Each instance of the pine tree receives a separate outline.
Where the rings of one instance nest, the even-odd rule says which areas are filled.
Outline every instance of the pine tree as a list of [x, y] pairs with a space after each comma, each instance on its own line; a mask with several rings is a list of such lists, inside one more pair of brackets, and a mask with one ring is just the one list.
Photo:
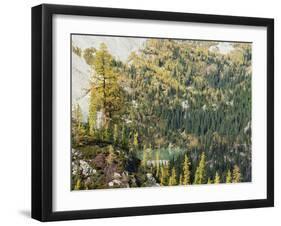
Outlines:
[[173, 166], [172, 170], [171, 175], [169, 179], [169, 186], [172, 186], [177, 185], [176, 172], [175, 168]]
[[200, 184], [199, 181], [200, 176], [199, 173], [200, 175], [199, 168], [200, 167], [197, 167], [195, 173], [193, 184]]
[[114, 124], [114, 128], [113, 137], [114, 143], [117, 144], [118, 142], [118, 125], [116, 124]]
[[179, 185], [183, 185], [183, 178], [182, 174], [180, 174], [179, 179]]
[[199, 165], [196, 170], [195, 175], [194, 184], [204, 184], [205, 182], [205, 154], [206, 153], [202, 152], [200, 160]]
[[169, 170], [169, 165], [166, 166], [162, 165], [161, 168], [161, 174], [160, 181], [160, 185], [165, 186], [163, 185], [168, 185], [169, 183], [169, 177], [170, 179]]
[[155, 157], [156, 161], [156, 177], [159, 177], [160, 169], [160, 162], [159, 151], [157, 151], [156, 154], [156, 159]]
[[220, 182], [220, 177], [218, 173], [219, 172], [216, 172], [214, 182], [214, 184], [219, 184]]
[[76, 104], [74, 107], [73, 111], [73, 115], [74, 124], [73, 122], [72, 132], [75, 144], [79, 145], [81, 140], [85, 134], [85, 130], [83, 124], [83, 117], [81, 109], [79, 104]]
[[90, 96], [89, 116], [90, 132], [92, 131], [94, 124], [94, 115], [97, 110], [101, 111], [103, 115], [103, 126], [108, 129], [108, 124], [114, 113], [119, 112], [123, 105], [123, 92], [118, 83], [117, 78], [117, 74], [112, 64], [113, 58], [109, 53], [105, 44], [103, 42], [100, 46], [100, 49], [95, 52], [95, 56], [92, 63], [94, 68], [94, 72], [91, 79]]
[[226, 183], [231, 183], [232, 181], [232, 177], [231, 172], [229, 169], [227, 172], [226, 179]]
[[111, 132], [110, 128], [105, 128], [103, 132], [103, 139], [107, 141], [110, 141], [111, 139]]
[[75, 190], [80, 190], [81, 186], [81, 180], [79, 179], [77, 179], [74, 189]]
[[212, 184], [213, 182], [208, 176], [207, 184]]
[[161, 174], [160, 181], [160, 185], [164, 186], [165, 184], [165, 177], [166, 177], [165, 173], [165, 169], [163, 165], [161, 167]]
[[233, 183], [237, 183], [240, 182], [241, 178], [240, 179], [241, 176], [239, 167], [236, 165], [235, 165], [233, 170], [233, 174], [232, 181]]
[[89, 135], [93, 137], [94, 136], [94, 132], [96, 120], [96, 111], [95, 96], [94, 91], [91, 91], [90, 93], [89, 110], [88, 120], [89, 126]]
[[190, 182], [190, 162], [186, 153], [185, 156], [183, 166], [183, 182], [182, 180], [183, 185], [187, 185], [190, 184], [191, 180]]

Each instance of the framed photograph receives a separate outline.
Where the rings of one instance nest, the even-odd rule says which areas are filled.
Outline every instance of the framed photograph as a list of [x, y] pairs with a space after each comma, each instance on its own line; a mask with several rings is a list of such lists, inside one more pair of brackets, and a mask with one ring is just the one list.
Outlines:
[[41, 221], [47, 221], [126, 216], [263, 207], [274, 206], [274, 19], [152, 11], [43, 4], [32, 8], [32, 217]]

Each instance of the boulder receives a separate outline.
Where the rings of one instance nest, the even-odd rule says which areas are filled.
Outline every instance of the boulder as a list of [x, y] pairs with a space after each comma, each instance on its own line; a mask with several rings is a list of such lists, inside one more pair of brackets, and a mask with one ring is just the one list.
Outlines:
[[145, 183], [144, 183], [146, 187], [155, 187], [160, 186], [157, 182], [156, 180], [151, 173], [147, 173], [146, 175], [146, 179]]

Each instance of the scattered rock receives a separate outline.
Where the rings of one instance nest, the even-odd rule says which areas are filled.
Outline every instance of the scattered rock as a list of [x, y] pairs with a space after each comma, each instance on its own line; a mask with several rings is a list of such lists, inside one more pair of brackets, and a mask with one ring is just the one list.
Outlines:
[[73, 149], [72, 150], [72, 160], [74, 160], [81, 159], [82, 155], [80, 151]]
[[113, 175], [114, 179], [118, 179], [122, 177], [121, 176], [118, 172], [117, 174], [115, 171]]
[[123, 183], [119, 180], [115, 179], [111, 181], [108, 183], [109, 188], [110, 187], [114, 187], [113, 186], [117, 187], [121, 185]]
[[147, 173], [146, 175], [147, 179], [145, 183], [145, 186], [148, 187], [155, 187], [160, 186], [157, 182], [156, 180], [151, 173]]
[[101, 169], [105, 168], [106, 164], [106, 157], [105, 155], [101, 153], [102, 154], [98, 154], [94, 159], [92, 162], [96, 169], [97, 168]]
[[84, 160], [77, 160], [72, 162], [72, 175], [80, 175], [84, 177], [92, 176], [93, 175], [97, 173], [96, 169], [95, 169], [89, 165], [89, 163]]

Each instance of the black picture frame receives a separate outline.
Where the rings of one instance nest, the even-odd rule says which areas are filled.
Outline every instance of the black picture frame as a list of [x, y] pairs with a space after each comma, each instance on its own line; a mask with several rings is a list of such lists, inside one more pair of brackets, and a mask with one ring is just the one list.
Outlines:
[[[250, 208], [265, 207], [270, 207], [274, 206], [274, 19], [230, 16], [197, 14], [169, 12], [123, 9], [57, 5], [43, 4], [32, 8], [32, 218], [43, 221], [71, 220], [76, 219], [97, 218], [118, 217], [140, 215], [161, 214], [202, 211], [221, 210]], [[254, 200], [217, 202], [186, 204], [178, 204], [122, 208], [118, 208], [87, 210], [79, 210], [56, 212], [52, 210], [53, 197], [52, 192], [52, 125], [53, 96], [52, 91], [53, 84], [52, 73], [52, 19], [54, 14], [89, 16], [119, 18], [156, 20], [219, 24], [226, 25], [239, 25], [267, 27], [267, 198]]]

